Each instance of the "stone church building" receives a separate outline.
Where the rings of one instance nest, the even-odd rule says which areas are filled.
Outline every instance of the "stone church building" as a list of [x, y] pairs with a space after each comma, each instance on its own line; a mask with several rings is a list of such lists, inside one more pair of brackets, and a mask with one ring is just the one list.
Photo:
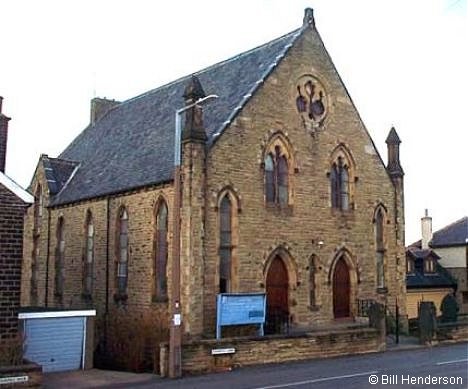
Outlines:
[[[91, 101], [91, 122], [57, 158], [41, 155], [29, 189], [36, 199], [26, 218], [22, 296], [22, 305], [74, 308], [96, 307], [98, 319], [124, 311], [129, 317], [151, 311], [169, 326], [172, 295], [172, 270], [174, 211], [174, 135], [176, 110], [192, 104], [181, 116], [183, 129], [181, 146], [180, 269], [180, 296], [183, 340], [214, 337], [216, 320], [216, 296], [220, 293], [266, 292], [267, 300], [267, 321], [286, 320], [290, 328], [305, 329], [357, 317], [358, 299], [385, 302], [393, 309], [396, 300], [405, 301], [405, 269], [403, 172], [399, 159], [399, 137], [393, 128], [387, 139], [388, 163], [383, 162], [316, 29], [312, 11], [307, 9], [302, 27], [263, 45], [124, 102], [96, 98]], [[193, 103], [211, 94], [219, 96], [199, 105]], [[403, 303], [399, 312], [405, 315]]]

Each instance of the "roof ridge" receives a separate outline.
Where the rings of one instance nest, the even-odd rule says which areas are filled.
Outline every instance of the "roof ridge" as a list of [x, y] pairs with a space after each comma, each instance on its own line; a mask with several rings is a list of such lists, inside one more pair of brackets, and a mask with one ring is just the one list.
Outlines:
[[81, 163], [78, 161], [76, 161], [68, 159], [57, 157], [46, 157], [50, 160], [54, 161], [58, 160], [58, 161], [67, 163], [75, 165]]
[[121, 102], [121, 104], [134, 101], [164, 89], [178, 83], [192, 75], [199, 75], [213, 69], [250, 54], [289, 36], [299, 32], [305, 27], [303, 26], [263, 44], [257, 46], [253, 48], [240, 53], [221, 61], [194, 72], [178, 78], [174, 80], [138, 95], [128, 99]]

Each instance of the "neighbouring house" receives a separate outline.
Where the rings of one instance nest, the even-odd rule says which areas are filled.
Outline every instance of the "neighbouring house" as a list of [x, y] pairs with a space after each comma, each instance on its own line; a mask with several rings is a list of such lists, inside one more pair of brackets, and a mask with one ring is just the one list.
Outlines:
[[3, 98], [0, 96], [0, 350], [3, 342], [17, 338], [19, 328], [18, 323], [18, 311], [20, 306], [21, 278], [21, 272], [23, 253], [23, 235], [24, 217], [27, 209], [34, 201], [33, 197], [5, 174], [5, 166], [7, 146], [8, 124], [10, 118], [2, 113], [2, 106]]
[[419, 303], [423, 301], [432, 301], [436, 308], [437, 317], [441, 315], [441, 303], [446, 296], [454, 293], [457, 287], [457, 283], [444, 267], [439, 264], [441, 258], [430, 248], [423, 249], [412, 247], [407, 248], [407, 265], [406, 286], [407, 290], [406, 295], [406, 307], [408, 319], [413, 319], [418, 317], [418, 311]]
[[[393, 127], [387, 139], [388, 163], [384, 163], [358, 113], [316, 29], [312, 10], [307, 8], [302, 27], [261, 46], [123, 102], [97, 98], [91, 101], [90, 123], [57, 158], [41, 155], [30, 188], [36, 199], [26, 218], [22, 299], [22, 305], [97, 309], [97, 341], [105, 339], [108, 323], [118, 316], [133, 330], [148, 319], [153, 331], [170, 323], [171, 304], [181, 303], [183, 343], [214, 337], [216, 321], [216, 296], [220, 293], [266, 292], [267, 299], [267, 324], [283, 319], [292, 330], [353, 320], [358, 314], [358, 300], [395, 301], [406, 300], [403, 186], [404, 173], [399, 160], [400, 139]], [[185, 107], [182, 135], [180, 244], [174, 245], [174, 135], [176, 110]], [[180, 300], [175, 295], [173, 250], [180, 248]], [[214, 93], [220, 97], [206, 101], [202, 108], [196, 102]], [[354, 342], [355, 352], [365, 352], [366, 345]], [[406, 315], [404, 306], [399, 313]]]
[[423, 227], [423, 233], [422, 240], [414, 243], [412, 247], [429, 247], [440, 257], [439, 264], [445, 268], [457, 283], [456, 298], [460, 309], [459, 313], [464, 314], [468, 314], [468, 217], [464, 217], [433, 233], [432, 230], [432, 218], [427, 215], [422, 219]]

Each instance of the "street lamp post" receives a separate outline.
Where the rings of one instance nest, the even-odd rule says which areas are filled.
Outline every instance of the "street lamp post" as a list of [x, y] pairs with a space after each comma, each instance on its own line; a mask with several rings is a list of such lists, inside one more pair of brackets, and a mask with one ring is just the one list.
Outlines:
[[211, 99], [219, 97], [216, 95], [209, 95], [199, 99], [193, 103], [175, 111], [175, 133], [174, 156], [174, 191], [173, 214], [172, 280], [171, 291], [171, 319], [169, 349], [169, 377], [176, 378], [181, 376], [181, 320], [180, 283], [180, 217], [181, 195], [181, 137], [182, 127], [181, 115], [186, 111]]

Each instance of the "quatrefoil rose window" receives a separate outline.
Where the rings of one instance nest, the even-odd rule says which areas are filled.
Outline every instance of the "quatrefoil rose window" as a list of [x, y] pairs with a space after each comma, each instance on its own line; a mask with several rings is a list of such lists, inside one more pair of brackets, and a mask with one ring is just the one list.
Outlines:
[[302, 119], [306, 129], [311, 130], [318, 128], [322, 125], [326, 115], [327, 114], [328, 104], [325, 90], [322, 84], [314, 77], [310, 75], [305, 75], [298, 79], [296, 87], [296, 100], [295, 98], [296, 108]]

